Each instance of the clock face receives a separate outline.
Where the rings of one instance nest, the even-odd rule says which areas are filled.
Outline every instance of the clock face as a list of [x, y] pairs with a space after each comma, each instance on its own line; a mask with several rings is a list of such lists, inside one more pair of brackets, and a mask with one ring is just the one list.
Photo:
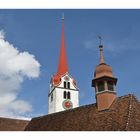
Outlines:
[[64, 100], [62, 106], [63, 104], [63, 108], [67, 110], [67, 109], [71, 109], [73, 106], [72, 102], [69, 100]]

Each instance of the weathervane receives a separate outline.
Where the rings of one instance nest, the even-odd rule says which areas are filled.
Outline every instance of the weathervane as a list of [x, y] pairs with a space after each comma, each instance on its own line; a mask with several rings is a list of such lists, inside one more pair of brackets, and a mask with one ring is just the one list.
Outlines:
[[103, 50], [103, 46], [102, 41], [103, 40], [101, 36], [98, 35], [98, 36], [100, 42], [99, 47], [101, 52]]
[[102, 45], [102, 40], [103, 40], [101, 36], [98, 35], [99, 41], [100, 41], [100, 45]]

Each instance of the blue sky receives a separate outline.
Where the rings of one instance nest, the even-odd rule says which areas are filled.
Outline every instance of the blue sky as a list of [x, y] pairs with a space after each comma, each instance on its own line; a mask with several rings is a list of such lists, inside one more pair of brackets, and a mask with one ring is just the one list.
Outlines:
[[117, 89], [117, 95], [120, 96], [130, 93], [134, 93], [140, 100], [140, 88], [139, 84], [140, 76], [140, 67], [139, 63], [140, 57], [140, 10], [64, 10], [0, 10], [0, 29], [5, 31], [5, 39], [16, 47], [21, 52], [26, 51], [34, 55], [36, 60], [40, 63], [40, 76], [37, 78], [25, 78], [18, 91], [18, 99], [28, 101], [32, 106], [32, 111], [23, 115], [27, 117], [32, 117], [48, 114], [48, 96], [49, 85], [52, 73], [56, 73], [58, 64], [61, 36], [61, 14], [65, 13], [65, 43], [70, 74], [74, 77], [78, 84], [80, 91], [80, 105], [95, 103], [95, 94], [94, 90], [91, 86], [91, 81], [93, 78], [94, 69], [99, 62], [99, 48], [98, 50], [99, 41], [96, 35], [101, 35], [103, 39], [105, 62], [112, 66], [114, 76], [118, 78]]

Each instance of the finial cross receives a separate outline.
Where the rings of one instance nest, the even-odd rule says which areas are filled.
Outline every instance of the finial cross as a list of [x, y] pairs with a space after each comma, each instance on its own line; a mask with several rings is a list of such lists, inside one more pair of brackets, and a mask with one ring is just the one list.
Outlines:
[[102, 40], [103, 40], [101, 36], [98, 35], [99, 41], [100, 41], [100, 45], [102, 45]]

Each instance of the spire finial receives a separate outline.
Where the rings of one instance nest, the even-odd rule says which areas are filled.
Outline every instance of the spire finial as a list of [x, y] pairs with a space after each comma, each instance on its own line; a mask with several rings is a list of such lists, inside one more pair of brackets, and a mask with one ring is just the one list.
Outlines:
[[62, 20], [64, 20], [64, 13], [62, 13]]
[[100, 41], [99, 50], [100, 48], [100, 64], [104, 63], [103, 48], [102, 42], [102, 38], [103, 37], [99, 36], [98, 37]]

